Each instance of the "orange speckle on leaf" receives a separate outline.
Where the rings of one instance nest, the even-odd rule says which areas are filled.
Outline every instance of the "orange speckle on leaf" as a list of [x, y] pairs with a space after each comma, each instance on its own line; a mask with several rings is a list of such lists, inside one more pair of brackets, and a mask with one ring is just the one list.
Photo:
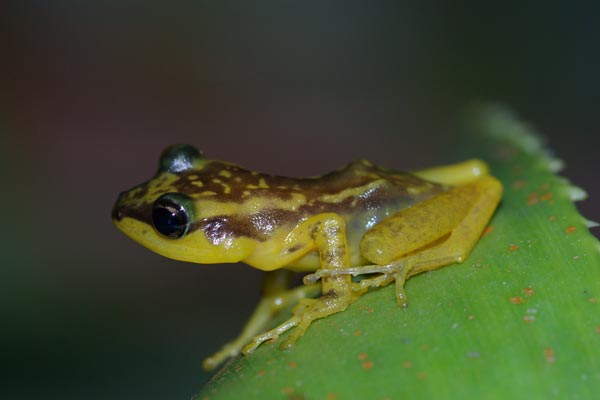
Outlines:
[[328, 393], [326, 396], [326, 400], [336, 400], [338, 399], [338, 395], [334, 393]]
[[544, 353], [544, 357], [548, 363], [553, 363], [556, 361], [554, 352], [552, 348], [548, 347], [549, 348], [544, 349], [543, 355]]
[[551, 215], [548, 219], [550, 221], [554, 221], [556, 220], [556, 216], [555, 215]]
[[267, 361], [267, 365], [271, 365], [275, 363], [275, 359], [272, 358]]
[[426, 345], [422, 345], [421, 344], [420, 349], [424, 351], [428, 350], [428, 346]]
[[366, 361], [362, 364], [362, 368], [366, 370], [368, 370], [372, 369], [374, 365], [373, 361], [372, 361], [368, 360], [370, 361]]
[[297, 367], [297, 363], [295, 362], [292, 362], [288, 363], [288, 366], [292, 369], [296, 369]]
[[588, 301], [593, 304], [597, 303], [597, 299], [594, 297], [590, 298], [589, 297]]
[[489, 234], [493, 232], [494, 229], [493, 226], [487, 226], [484, 230], [481, 237], [484, 237]]
[[426, 376], [425, 372], [421, 371], [417, 373], [418, 380], [419, 379], [424, 379]]
[[600, 336], [600, 326], [597, 326], [595, 329], [596, 334], [599, 334]]
[[294, 388], [289, 386], [285, 387], [283, 387], [281, 391], [285, 394], [288, 395], [290, 395], [294, 393]]
[[552, 199], [553, 195], [552, 191], [547, 193], [543, 194], [540, 198], [541, 201], [547, 201]]
[[519, 249], [519, 246], [515, 244], [511, 244], [509, 247], [509, 251], [515, 251]]
[[257, 375], [261, 377], [265, 375], [266, 373], [266, 371], [265, 370], [262, 370], [258, 371]]
[[412, 363], [411, 361], [407, 361], [403, 362], [402, 366], [405, 368], [411, 368], [413, 364]]
[[354, 336], [361, 336], [363, 332], [360, 330], [358, 330], [354, 332]]
[[565, 228], [565, 233], [569, 234], [574, 232], [576, 231], [576, 227], [574, 226], [567, 226], [569, 227]]
[[358, 354], [357, 358], [360, 360], [365, 360], [368, 356], [369, 355], [365, 352], [362, 352]]
[[521, 304], [525, 301], [524, 300], [522, 297], [516, 296], [514, 297], [510, 297], [509, 299], [510, 303], [515, 304]]
[[529, 206], [537, 204], [539, 200], [538, 195], [536, 192], [531, 192], [527, 197], [527, 205], [529, 205]]
[[523, 292], [525, 296], [530, 297], [534, 295], [534, 289], [530, 287], [525, 287], [527, 288], [522, 289], [522, 293]]

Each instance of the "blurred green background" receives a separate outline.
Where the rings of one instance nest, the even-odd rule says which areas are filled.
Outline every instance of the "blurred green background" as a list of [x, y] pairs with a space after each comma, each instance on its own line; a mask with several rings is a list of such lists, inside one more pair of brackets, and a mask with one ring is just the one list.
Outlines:
[[355, 158], [365, 157], [381, 165], [406, 169], [452, 161], [446, 149], [454, 145], [457, 118], [466, 105], [475, 100], [493, 100], [508, 104], [546, 136], [568, 166], [562, 173], [587, 190], [592, 199], [578, 205], [588, 218], [598, 220], [598, 162], [599, 48], [600, 27], [594, 20], [600, 9], [595, 3], [504, 2], [499, 4], [472, 2], [406, 2], [212, 1], [163, 2], [147, 1], [5, 1], [0, 7], [0, 83], [0, 167], [3, 219], [0, 306], [2, 312], [0, 398], [168, 399], [191, 397], [210, 376], [200, 370], [201, 359], [236, 333], [258, 297], [260, 273], [242, 265], [191, 265], [162, 258], [133, 243], [113, 227], [109, 213], [118, 193], [152, 176], [162, 148], [171, 143], [194, 143], [208, 155], [277, 174], [314, 175], [336, 168]]

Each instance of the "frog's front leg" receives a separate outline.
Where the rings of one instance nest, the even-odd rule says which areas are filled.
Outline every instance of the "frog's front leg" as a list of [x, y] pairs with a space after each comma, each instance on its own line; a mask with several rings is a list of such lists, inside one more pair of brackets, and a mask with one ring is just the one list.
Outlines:
[[288, 288], [292, 272], [285, 270], [277, 270], [270, 272], [266, 272], [263, 284], [263, 288], [260, 300], [254, 311], [237, 338], [223, 345], [221, 349], [203, 361], [203, 368], [208, 371], [212, 370], [222, 363], [228, 358], [238, 355], [243, 347], [256, 335], [263, 330], [274, 315], [280, 311], [296, 304], [303, 299], [316, 296], [320, 291], [319, 285], [300, 286], [290, 290]]
[[[292, 328], [295, 328], [285, 341], [280, 345], [281, 349], [288, 349], [293, 347], [297, 339], [301, 337], [313, 321], [344, 310], [367, 290], [353, 290], [352, 278], [347, 274], [324, 276], [321, 281], [322, 295], [319, 299], [305, 300], [294, 309], [292, 317], [277, 327], [263, 334], [255, 336], [252, 340], [243, 350], [244, 354], [251, 353], [264, 341], [275, 339], [281, 334]], [[309, 218], [291, 232], [286, 242], [287, 246], [296, 248], [299, 253], [305, 254], [310, 251], [317, 250], [319, 254], [321, 268], [329, 270], [337, 270], [347, 268], [349, 264], [349, 255], [346, 234], [345, 222], [340, 216], [334, 213], [324, 213]]]

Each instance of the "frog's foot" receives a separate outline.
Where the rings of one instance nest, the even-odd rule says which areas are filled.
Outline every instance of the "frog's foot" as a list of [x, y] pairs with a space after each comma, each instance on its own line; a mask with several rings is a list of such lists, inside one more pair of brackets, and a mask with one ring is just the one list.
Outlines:
[[349, 290], [344, 290], [342, 295], [339, 291], [332, 290], [324, 294], [318, 299], [304, 299], [300, 303], [293, 311], [294, 315], [290, 319], [273, 329], [269, 331], [254, 337], [243, 349], [243, 353], [246, 354], [253, 352], [259, 345], [266, 341], [276, 339], [283, 333], [293, 328], [289, 336], [283, 341], [279, 347], [283, 350], [288, 350], [293, 348], [297, 340], [304, 335], [305, 332], [313, 321], [343, 311], [366, 291], [367, 288], [360, 290], [350, 287]]
[[378, 276], [369, 278], [365, 278], [354, 284], [353, 290], [362, 290], [374, 287], [384, 287], [394, 281], [396, 282], [395, 294], [398, 305], [404, 308], [407, 307], [407, 298], [404, 287], [410, 269], [405, 266], [403, 262], [395, 262], [397, 263], [392, 263], [385, 266], [387, 271], [388, 270], [392, 272], [383, 272]]
[[406, 293], [404, 287], [411, 268], [404, 267], [399, 269], [395, 276], [395, 292], [396, 300], [397, 304], [403, 308], [405, 308], [408, 306]]
[[293, 316], [283, 323], [268, 331], [255, 336], [243, 347], [242, 352], [245, 355], [252, 353], [264, 342], [277, 339], [280, 335], [297, 326], [300, 322], [302, 313], [309, 308], [312, 303], [316, 301], [315, 299], [302, 299], [299, 303], [293, 310]]
[[404, 287], [409, 272], [411, 268], [406, 267], [405, 263], [401, 261], [397, 261], [384, 265], [371, 265], [339, 269], [320, 269], [313, 273], [304, 277], [304, 283], [311, 283], [323, 277], [331, 276], [350, 275], [354, 276], [358, 275], [379, 274], [378, 276], [362, 279], [358, 282], [352, 283], [352, 290], [358, 292], [367, 290], [373, 287], [384, 287], [394, 281], [396, 282], [395, 294], [398, 305], [404, 308], [407, 307], [407, 298]]
[[[252, 340], [251, 344], [256, 340], [255, 335], [262, 330], [271, 318], [282, 309], [286, 308], [293, 304], [298, 303], [294, 310], [300, 309], [315, 300], [305, 298], [317, 295], [321, 291], [317, 284], [310, 286], [301, 286], [294, 289], [263, 297], [256, 308], [240, 334], [237, 338], [227, 343], [218, 351], [203, 361], [203, 368], [208, 371], [212, 370], [229, 358], [237, 355], [241, 352], [247, 353], [246, 349], [242, 350], [246, 344]], [[280, 331], [284, 332], [294, 326], [293, 324]], [[271, 339], [267, 336], [263, 341]]]
[[361, 279], [360, 281], [355, 283], [353, 290], [359, 290], [365, 288], [375, 288], [382, 287], [386, 286], [392, 282], [396, 279], [396, 273], [383, 273], [374, 277]]
[[244, 343], [240, 343], [240, 342], [239, 338], [226, 344], [221, 347], [221, 349], [212, 355], [204, 359], [202, 366], [204, 370], [209, 371], [213, 370], [222, 363], [229, 358], [233, 357], [240, 353], [240, 350]]

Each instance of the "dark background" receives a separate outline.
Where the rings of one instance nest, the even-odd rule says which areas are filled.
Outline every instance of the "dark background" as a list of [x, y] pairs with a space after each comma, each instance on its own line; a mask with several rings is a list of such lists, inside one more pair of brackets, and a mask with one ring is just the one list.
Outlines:
[[578, 205], [588, 218], [597, 220], [600, 186], [597, 182], [599, 79], [598, 25], [594, 20], [600, 8], [575, 2], [558, 6], [543, 2], [464, 3], [454, 2], [320, 2], [280, 1], [261, 2], [49, 1], [4, 1], [0, 7], [0, 161], [2, 221], [0, 310], [2, 314], [0, 398], [189, 398], [210, 377], [200, 369], [201, 359], [236, 333], [258, 296], [260, 273], [242, 265], [190, 265], [162, 258], [133, 243], [112, 226], [109, 213], [118, 193], [152, 176], [161, 149], [171, 143], [194, 143], [208, 155], [277, 174], [314, 175], [336, 168], [355, 158], [366, 157], [379, 164], [406, 169], [452, 161], [444, 151], [453, 145], [459, 112], [473, 100], [494, 100], [509, 105], [546, 136], [559, 157], [568, 162], [563, 174], [588, 191], [592, 199]]

